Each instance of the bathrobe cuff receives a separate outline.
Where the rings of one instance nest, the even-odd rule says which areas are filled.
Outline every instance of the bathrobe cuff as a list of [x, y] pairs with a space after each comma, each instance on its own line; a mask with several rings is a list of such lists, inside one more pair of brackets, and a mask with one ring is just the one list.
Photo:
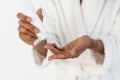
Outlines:
[[105, 55], [103, 65], [103, 69], [105, 70], [109, 69], [112, 64], [114, 58], [113, 55], [114, 52], [112, 47], [113, 47], [111, 44], [111, 42], [109, 38], [111, 37], [104, 36], [103, 38], [103, 36], [98, 38], [101, 40], [102, 40], [104, 47], [104, 51]]
[[37, 65], [41, 65], [43, 61], [45, 58], [45, 57], [38, 52], [36, 52], [38, 51], [34, 49], [32, 50], [33, 52], [33, 56], [34, 60]]
[[104, 48], [104, 53], [105, 53], [103, 57], [104, 57], [103, 60], [104, 58], [102, 66], [102, 70], [107, 71], [111, 66], [113, 62], [114, 57], [113, 56], [114, 50], [113, 52], [113, 47], [111, 43], [111, 37], [107, 36], [95, 36], [92, 38], [100, 40], [103, 42]]
[[[33, 54], [35, 63], [38, 65], [39, 65], [40, 68], [44, 68], [48, 66], [48, 65], [52, 63], [52, 61], [50, 61], [49, 62], [48, 57], [54, 54], [49, 50], [47, 52], [47, 56], [45, 57], [43, 56], [38, 52], [34, 49], [33, 50]], [[59, 46], [58, 39], [54, 34], [50, 34], [47, 38], [47, 40], [46, 38], [47, 43], [54, 43]]]

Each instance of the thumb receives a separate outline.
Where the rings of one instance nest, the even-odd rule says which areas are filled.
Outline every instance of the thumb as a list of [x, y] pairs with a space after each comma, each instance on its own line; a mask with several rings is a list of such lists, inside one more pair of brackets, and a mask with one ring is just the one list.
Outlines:
[[73, 48], [70, 52], [72, 56], [75, 56], [77, 52], [77, 49], [75, 48]]
[[37, 14], [41, 20], [42, 22], [43, 20], [42, 9], [38, 9], [37, 12]]

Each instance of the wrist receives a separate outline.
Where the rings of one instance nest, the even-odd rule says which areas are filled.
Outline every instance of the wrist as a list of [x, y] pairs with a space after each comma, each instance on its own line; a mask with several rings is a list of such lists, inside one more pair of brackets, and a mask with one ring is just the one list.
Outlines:
[[104, 54], [104, 49], [103, 42], [101, 40], [95, 39], [90, 38], [89, 41], [88, 49], [95, 50], [93, 51], [99, 52]]
[[88, 43], [88, 49], [89, 49], [93, 47], [93, 38], [92, 40], [89, 36]]
[[33, 48], [38, 52], [45, 57], [46, 57], [47, 53], [47, 49], [44, 48], [44, 47], [46, 44], [46, 40], [41, 40], [43, 41], [38, 42], [38, 44], [34, 45]]
[[85, 36], [82, 36], [84, 43], [84, 45], [85, 43], [87, 48], [89, 48], [91, 45], [91, 38], [87, 35], [83, 35]]

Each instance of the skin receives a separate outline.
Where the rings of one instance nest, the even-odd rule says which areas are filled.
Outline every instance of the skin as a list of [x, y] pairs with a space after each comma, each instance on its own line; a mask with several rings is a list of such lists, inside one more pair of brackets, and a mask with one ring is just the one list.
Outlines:
[[83, 36], [78, 38], [70, 42], [61, 48], [58, 48], [57, 45], [49, 43], [50, 44], [45, 45], [45, 48], [50, 50], [55, 54], [51, 56], [50, 55], [49, 60], [56, 59], [64, 59], [71, 58], [75, 58], [81, 55], [79, 54], [83, 54], [81, 53], [83, 52], [87, 49], [90, 49], [100, 53], [101, 54], [105, 55], [104, 54], [104, 47], [102, 41], [93, 39], [86, 35]]
[[56, 59], [61, 59], [74, 58], [78, 57], [81, 53], [87, 49], [89, 45], [88, 46], [89, 42], [89, 37], [86, 35], [83, 36], [72, 41], [68, 43], [64, 46], [62, 48], [58, 48], [57, 45], [53, 44], [50, 44], [50, 43], [45, 46], [45, 48], [49, 49], [55, 54], [51, 56], [50, 55], [49, 60]]
[[[38, 28], [31, 24], [31, 20], [32, 21], [30, 17], [27, 16], [22, 13], [18, 13], [17, 16], [17, 18], [20, 20], [18, 21], [19, 25], [18, 30], [20, 39], [27, 44], [31, 45], [31, 47], [32, 45], [34, 49], [35, 49], [44, 56], [46, 56], [47, 51], [48, 50], [44, 48], [44, 46], [46, 43], [46, 41], [44, 40], [40, 42], [35, 46], [33, 44], [36, 39], [38, 39], [37, 35], [35, 35], [41, 31], [38, 29]], [[43, 20], [42, 10], [40, 9], [36, 12], [40, 19]]]
[[[17, 18], [18, 16], [19, 22], [19, 28], [18, 26], [19, 35], [20, 39], [26, 43], [34, 47], [34, 49], [35, 49], [44, 56], [46, 56], [47, 52], [48, 49], [52, 51], [55, 54], [51, 56], [50, 55], [49, 60], [56, 59], [60, 59], [75, 58], [79, 56], [83, 52], [87, 49], [91, 49], [92, 50], [101, 53], [99, 54], [104, 54], [104, 48], [103, 44], [101, 40], [96, 40], [91, 38], [87, 35], [83, 35], [83, 36], [76, 39], [66, 44], [62, 47], [58, 48], [60, 47], [57, 47], [57, 45], [53, 43], [48, 43], [47, 45], [45, 40], [44, 40], [40, 42], [35, 46], [33, 45], [34, 41], [38, 38], [36, 34], [40, 32], [40, 30], [36, 27], [29, 22], [31, 22], [31, 18], [21, 13], [18, 13]], [[43, 19], [42, 12], [42, 11], [40, 8], [37, 12], [37, 13], [41, 20]]]

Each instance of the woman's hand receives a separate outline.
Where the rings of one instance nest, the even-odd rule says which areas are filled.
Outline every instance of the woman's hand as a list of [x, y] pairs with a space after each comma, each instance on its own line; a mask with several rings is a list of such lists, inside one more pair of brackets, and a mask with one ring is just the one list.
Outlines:
[[[20, 39], [24, 41], [26, 43], [34, 47], [34, 49], [35, 49], [44, 56], [46, 56], [47, 52], [47, 51], [44, 47], [44, 46], [46, 43], [46, 41], [45, 40], [41, 41], [36, 45], [35, 46], [33, 45], [35, 40], [38, 38], [36, 34], [40, 32], [40, 31], [37, 27], [32, 24], [31, 25], [31, 21], [32, 21], [30, 17], [25, 15], [21, 13], [18, 13], [17, 16], [19, 20], [19, 28], [18, 26], [19, 35]], [[37, 14], [42, 21], [43, 19], [42, 11], [40, 8], [37, 12]]]
[[53, 44], [55, 43], [51, 44], [50, 43], [46, 45], [45, 44], [45, 48], [50, 50], [55, 54], [51, 56], [50, 55], [49, 60], [56, 59], [61, 59], [72, 58], [76, 58], [77, 57], [84, 51], [88, 48], [90, 44], [90, 40], [89, 36], [85, 36], [87, 35], [84, 36], [79, 38], [75, 40], [74, 40], [71, 42], [67, 44], [63, 47], [62, 48], [58, 48], [57, 45]]
[[83, 36], [75, 40], [74, 40], [71, 42], [67, 44], [63, 47], [62, 48], [58, 48], [56, 44], [52, 43], [54, 44], [50, 44], [50, 43], [46, 45], [45, 44], [45, 48], [50, 50], [55, 54], [51, 56], [50, 55], [49, 60], [56, 59], [60, 59], [75, 58], [79, 56], [79, 55], [87, 49], [90, 49], [94, 51], [98, 52], [103, 55], [104, 55], [104, 46], [101, 40], [93, 39], [86, 35], [84, 36]]
[[[40, 30], [35, 26], [31, 24], [31, 20], [32, 21], [30, 17], [25, 15], [21, 13], [18, 13], [17, 16], [19, 20], [19, 28], [18, 26], [19, 35], [20, 39], [24, 41], [26, 43], [30, 45], [33, 45], [34, 41], [38, 38], [36, 34], [40, 32]], [[37, 12], [37, 15], [41, 18], [39, 19], [43, 20], [42, 10], [40, 8]]]

